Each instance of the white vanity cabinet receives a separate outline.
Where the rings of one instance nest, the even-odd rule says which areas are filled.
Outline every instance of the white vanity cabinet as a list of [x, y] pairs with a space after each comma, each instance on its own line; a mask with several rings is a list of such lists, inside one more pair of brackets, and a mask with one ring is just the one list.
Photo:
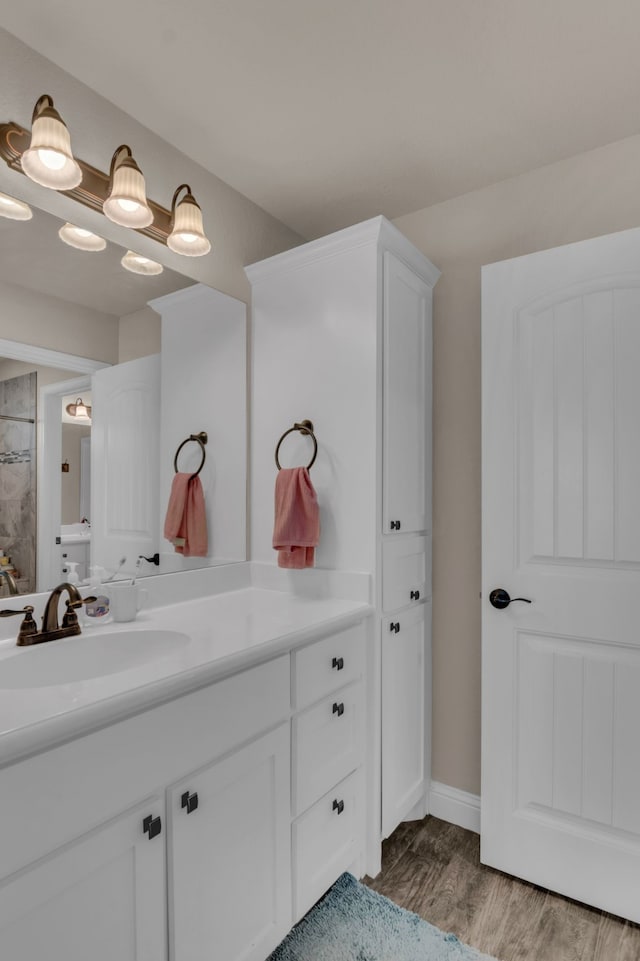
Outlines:
[[298, 648], [291, 645], [272, 658], [122, 720], [0, 769], [0, 957], [18, 961], [115, 961], [197, 961], [210, 955], [229, 961], [264, 961], [295, 923], [347, 868], [362, 874], [364, 835], [364, 684], [367, 625], [362, 616], [354, 625], [332, 630]]
[[[388, 612], [422, 605], [431, 597], [432, 292], [440, 271], [382, 216], [304, 245], [246, 268], [253, 289], [252, 540], [253, 560], [274, 563], [270, 537], [273, 516], [273, 447], [284, 430], [307, 417], [313, 422], [319, 450], [310, 475], [321, 505], [321, 539], [316, 552], [317, 567], [338, 571], [365, 571], [372, 574], [378, 626], [376, 642], [367, 653], [369, 779], [366, 792], [373, 801], [369, 813], [367, 870], [373, 875], [380, 869], [380, 839], [410, 814], [421, 817], [426, 811], [429, 775], [430, 717], [429, 669], [430, 604], [420, 610], [420, 623], [411, 627], [414, 640], [406, 670], [389, 672]], [[411, 744], [412, 757], [422, 744], [420, 791], [407, 791], [396, 755]], [[288, 437], [278, 456], [284, 467], [307, 462], [311, 442], [295, 435]]]

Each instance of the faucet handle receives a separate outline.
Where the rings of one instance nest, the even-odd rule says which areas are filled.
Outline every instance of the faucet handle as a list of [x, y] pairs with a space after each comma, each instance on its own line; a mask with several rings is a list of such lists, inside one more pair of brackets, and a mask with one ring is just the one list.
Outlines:
[[17, 645], [22, 646], [31, 643], [28, 639], [37, 633], [37, 626], [33, 616], [33, 606], [27, 605], [22, 609], [14, 610], [10, 609], [0, 610], [0, 617], [8, 617], [14, 615], [23, 614], [25, 615], [19, 629], [17, 641]]

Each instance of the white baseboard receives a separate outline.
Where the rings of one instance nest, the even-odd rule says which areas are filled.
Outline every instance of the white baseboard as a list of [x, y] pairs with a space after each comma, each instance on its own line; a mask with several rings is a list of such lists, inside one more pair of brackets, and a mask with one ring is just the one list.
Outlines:
[[430, 785], [429, 800], [429, 813], [436, 817], [480, 834], [480, 797], [432, 780]]

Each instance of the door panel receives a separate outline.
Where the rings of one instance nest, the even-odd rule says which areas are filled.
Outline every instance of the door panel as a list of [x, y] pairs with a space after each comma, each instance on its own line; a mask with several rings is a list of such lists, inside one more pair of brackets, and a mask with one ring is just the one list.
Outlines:
[[[640, 377], [640, 231], [630, 231], [493, 265], [483, 270], [483, 697], [482, 859], [487, 864], [634, 920], [640, 920], [640, 738], [640, 637], [637, 627], [638, 565], [640, 558]], [[515, 603], [500, 612], [489, 605], [489, 593], [499, 586], [534, 603]]]

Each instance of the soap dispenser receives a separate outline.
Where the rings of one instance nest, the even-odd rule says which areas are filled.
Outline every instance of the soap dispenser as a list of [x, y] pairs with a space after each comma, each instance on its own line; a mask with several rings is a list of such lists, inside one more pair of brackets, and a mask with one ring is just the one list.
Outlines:
[[67, 582], [74, 585], [78, 585], [80, 582], [80, 578], [77, 572], [78, 562], [67, 562], [66, 566], [67, 570]]

